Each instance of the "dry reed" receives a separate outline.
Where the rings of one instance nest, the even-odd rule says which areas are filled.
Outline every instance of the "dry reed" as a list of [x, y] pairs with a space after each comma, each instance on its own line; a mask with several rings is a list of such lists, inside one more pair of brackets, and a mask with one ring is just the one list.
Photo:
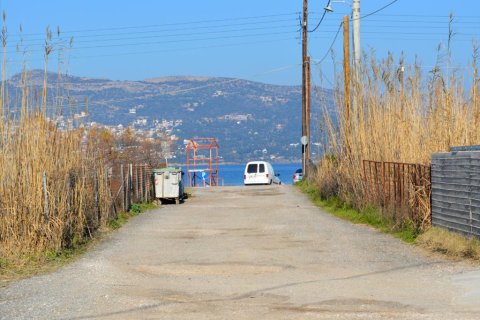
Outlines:
[[[335, 187], [335, 192], [341, 199], [358, 207], [367, 206], [362, 178], [362, 160], [367, 160], [430, 164], [432, 152], [448, 151], [450, 146], [480, 144], [480, 105], [478, 69], [478, 48], [474, 45], [471, 88], [470, 92], [464, 92], [465, 84], [455, 73], [448, 71], [444, 75], [438, 65], [425, 76], [419, 64], [405, 65], [403, 57], [396, 63], [394, 57], [390, 55], [382, 61], [378, 61], [373, 54], [364, 56], [357, 76], [352, 75], [352, 107], [346, 111], [342, 92], [336, 90], [336, 115], [332, 116], [326, 112], [325, 122], [329, 132], [329, 151], [335, 161], [335, 170], [323, 160], [319, 166], [316, 181], [322, 189], [327, 188], [330, 195]], [[429, 211], [429, 201], [420, 202], [422, 215], [427, 215]], [[339, 79], [338, 88], [343, 88], [343, 83]], [[424, 217], [420, 217], [419, 221], [425, 221]]]
[[[52, 51], [51, 33], [47, 28], [47, 38], [44, 51], [45, 69], [41, 100], [34, 99], [26, 67], [21, 77], [21, 98], [18, 105], [13, 105], [12, 109], [19, 110], [17, 119], [12, 119], [6, 107], [9, 101], [6, 83], [6, 51], [4, 50], [0, 104], [0, 201], [0, 258], [13, 258], [26, 257], [48, 251], [56, 251], [70, 247], [89, 236], [95, 230], [106, 223], [109, 218], [111, 203], [108, 187], [105, 161], [94, 156], [91, 149], [85, 142], [86, 132], [80, 129], [60, 130], [47, 116], [56, 116], [55, 106], [47, 100], [48, 92], [47, 75], [48, 57]], [[4, 25], [2, 30], [3, 46], [5, 50], [7, 33]]]

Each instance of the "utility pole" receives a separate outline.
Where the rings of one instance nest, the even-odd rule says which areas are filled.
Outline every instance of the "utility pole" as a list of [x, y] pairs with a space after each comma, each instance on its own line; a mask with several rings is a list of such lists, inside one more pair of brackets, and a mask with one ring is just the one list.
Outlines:
[[344, 113], [345, 129], [348, 130], [350, 123], [350, 105], [351, 101], [350, 90], [350, 55], [349, 32], [349, 17], [345, 14], [343, 22], [344, 41], [343, 46], [344, 59], [343, 63], [344, 71]]
[[353, 43], [354, 61], [354, 65], [355, 71], [356, 75], [359, 70], [360, 57], [361, 53], [360, 42], [360, 0], [353, 0], [352, 3], [352, 11], [353, 33]]
[[[351, 120], [350, 122], [352, 105], [351, 94], [351, 81], [350, 60], [349, 23], [349, 19], [348, 15], [345, 15], [343, 21], [343, 35], [344, 39], [343, 46], [344, 60], [343, 58], [344, 80], [344, 107], [343, 113], [344, 129], [344, 136], [345, 140], [344, 143], [346, 148], [350, 148], [351, 134]], [[347, 149], [346, 151], [348, 152], [351, 150]]]
[[358, 93], [360, 81], [360, 58], [361, 54], [360, 41], [360, 0], [352, 0], [352, 23], [353, 31], [352, 29], [353, 47], [353, 73], [352, 71], [353, 79], [353, 98], [351, 101], [351, 110], [356, 110], [362, 102], [358, 100]]
[[302, 32], [302, 136], [307, 136], [307, 143], [302, 147], [303, 171], [304, 176], [308, 175], [307, 169], [310, 158], [310, 62], [308, 55], [308, 0], [303, 0], [303, 9]]

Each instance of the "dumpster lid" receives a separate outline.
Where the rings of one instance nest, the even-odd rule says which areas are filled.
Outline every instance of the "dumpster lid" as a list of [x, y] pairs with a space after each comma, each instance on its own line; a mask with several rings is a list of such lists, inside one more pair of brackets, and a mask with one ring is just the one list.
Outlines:
[[468, 151], [480, 151], [480, 145], [470, 145], [468, 146], [454, 146], [450, 147], [450, 152]]
[[168, 167], [164, 168], [152, 169], [153, 173], [157, 173], [174, 172], [181, 172], [181, 168], [179, 167]]

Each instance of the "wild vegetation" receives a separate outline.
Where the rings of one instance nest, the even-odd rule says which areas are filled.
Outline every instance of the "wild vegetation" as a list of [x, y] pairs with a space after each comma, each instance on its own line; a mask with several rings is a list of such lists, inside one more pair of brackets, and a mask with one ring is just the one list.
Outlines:
[[[81, 246], [99, 229], [119, 225], [117, 212], [113, 210], [110, 186], [110, 165], [116, 161], [123, 161], [153, 164], [159, 143], [143, 137], [138, 137], [129, 129], [121, 138], [116, 138], [109, 131], [102, 129], [85, 129], [81, 123], [75, 123], [73, 116], [74, 102], [63, 95], [67, 90], [59, 85], [54, 90], [49, 87], [47, 73], [50, 55], [56, 49], [59, 59], [63, 57], [62, 48], [56, 48], [52, 45], [52, 33], [47, 27], [44, 55], [45, 76], [40, 93], [29, 82], [29, 74], [26, 61], [21, 78], [21, 98], [12, 100], [7, 89], [7, 66], [6, 62], [7, 32], [4, 13], [2, 34], [3, 52], [2, 74], [0, 98], [0, 203], [0, 276], [7, 265], [27, 263], [58, 255]], [[60, 116], [68, 117], [70, 113], [69, 128], [59, 128], [54, 119]], [[58, 79], [62, 77], [63, 71], [58, 68]], [[58, 43], [63, 43], [58, 29]], [[89, 112], [86, 104], [85, 113]], [[59, 61], [58, 66], [64, 65]]]
[[[435, 152], [448, 151], [451, 146], [480, 144], [480, 106], [478, 64], [478, 48], [474, 43], [470, 77], [467, 81], [451, 67], [449, 50], [434, 68], [427, 72], [418, 62], [407, 66], [402, 56], [397, 60], [391, 55], [382, 60], [378, 60], [373, 53], [364, 55], [357, 74], [351, 74], [351, 101], [345, 101], [343, 78], [339, 78], [336, 94], [336, 113], [334, 118], [326, 111], [324, 121], [329, 139], [328, 154], [319, 164], [315, 181], [322, 197], [337, 197], [346, 203], [360, 209], [379, 204], [369, 202], [366, 192], [362, 168], [362, 160], [426, 164], [430, 164], [431, 154]], [[408, 217], [392, 217], [390, 210], [383, 210], [382, 214], [388, 218], [395, 218], [391, 228], [401, 228], [412, 223]], [[414, 204], [422, 215], [429, 215], [429, 200]], [[416, 223], [416, 228], [424, 230], [430, 226]], [[448, 65], [443, 71], [441, 65]]]
[[[56, 99], [51, 104], [47, 98], [49, 94], [47, 80], [45, 76], [42, 92], [32, 92], [26, 68], [22, 74], [22, 87], [21, 98], [18, 102], [9, 100], [9, 94], [6, 88], [6, 59], [7, 33], [4, 13], [4, 25], [2, 31], [4, 54], [2, 69], [2, 81], [0, 101], [0, 144], [2, 152], [0, 154], [0, 253], [2, 257], [19, 257], [38, 254], [44, 252], [55, 252], [65, 248], [70, 248], [81, 242], [100, 226], [105, 224], [110, 218], [110, 198], [107, 181], [107, 171], [103, 161], [93, 156], [94, 149], [84, 140], [89, 134], [82, 129], [73, 127], [68, 130], [59, 130], [50, 117], [64, 113], [61, 99]], [[48, 67], [48, 61], [53, 49], [51, 42], [52, 34], [47, 27], [44, 55], [45, 74]]]
[[447, 255], [451, 257], [461, 259], [465, 258], [480, 262], [480, 241], [476, 238], [467, 238], [462, 235], [449, 232], [441, 228], [433, 227], [419, 236], [416, 241], [419, 244], [435, 252]]

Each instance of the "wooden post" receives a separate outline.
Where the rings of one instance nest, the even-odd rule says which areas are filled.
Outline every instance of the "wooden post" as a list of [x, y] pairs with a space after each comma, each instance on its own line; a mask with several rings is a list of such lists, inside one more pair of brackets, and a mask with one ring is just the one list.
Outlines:
[[94, 172], [94, 193], [95, 193], [94, 197], [96, 216], [98, 226], [100, 225], [101, 221], [100, 198], [99, 200], [99, 183], [98, 172], [96, 169]]
[[[307, 81], [309, 80], [307, 75], [308, 71], [307, 63], [308, 51], [308, 0], [303, 0], [303, 8], [302, 31], [302, 136], [307, 136], [308, 132], [307, 125], [307, 102], [309, 99], [309, 94]], [[302, 149], [302, 159], [305, 159], [303, 166], [303, 172], [304, 178], [308, 176], [307, 168], [306, 164], [309, 159], [307, 144]]]
[[131, 210], [130, 209], [132, 203], [133, 191], [133, 164], [129, 164], [128, 177], [128, 203], [127, 210]]
[[143, 180], [144, 174], [144, 165], [141, 165], [139, 169], [139, 198], [140, 202], [144, 202], [144, 196], [143, 198], [144, 192], [143, 193], [144, 188], [143, 184], [144, 178]]
[[368, 180], [366, 170], [366, 161], [364, 160], [362, 160], [363, 173], [364, 189], [365, 194], [364, 195], [368, 202], [370, 201], [369, 199], [368, 184]]
[[142, 179], [143, 179], [143, 192], [144, 202], [148, 202], [147, 195], [147, 165], [144, 166], [144, 167]]
[[[381, 171], [382, 175], [382, 179], [383, 195], [383, 204], [385, 208], [387, 205], [387, 190], [385, 178], [386, 172], [385, 173], [386, 169], [385, 162], [382, 162], [381, 165], [382, 165], [382, 169]], [[389, 191], [389, 188], [388, 189]]]
[[124, 175], [123, 164], [121, 164], [120, 167], [121, 184], [122, 192], [122, 211], [125, 212], [126, 212], [126, 194], [125, 189], [126, 191], [125, 184], [125, 180]]
[[139, 196], [139, 186], [138, 169], [138, 165], [135, 165], [135, 182], [134, 186], [135, 202], [138, 202]]

